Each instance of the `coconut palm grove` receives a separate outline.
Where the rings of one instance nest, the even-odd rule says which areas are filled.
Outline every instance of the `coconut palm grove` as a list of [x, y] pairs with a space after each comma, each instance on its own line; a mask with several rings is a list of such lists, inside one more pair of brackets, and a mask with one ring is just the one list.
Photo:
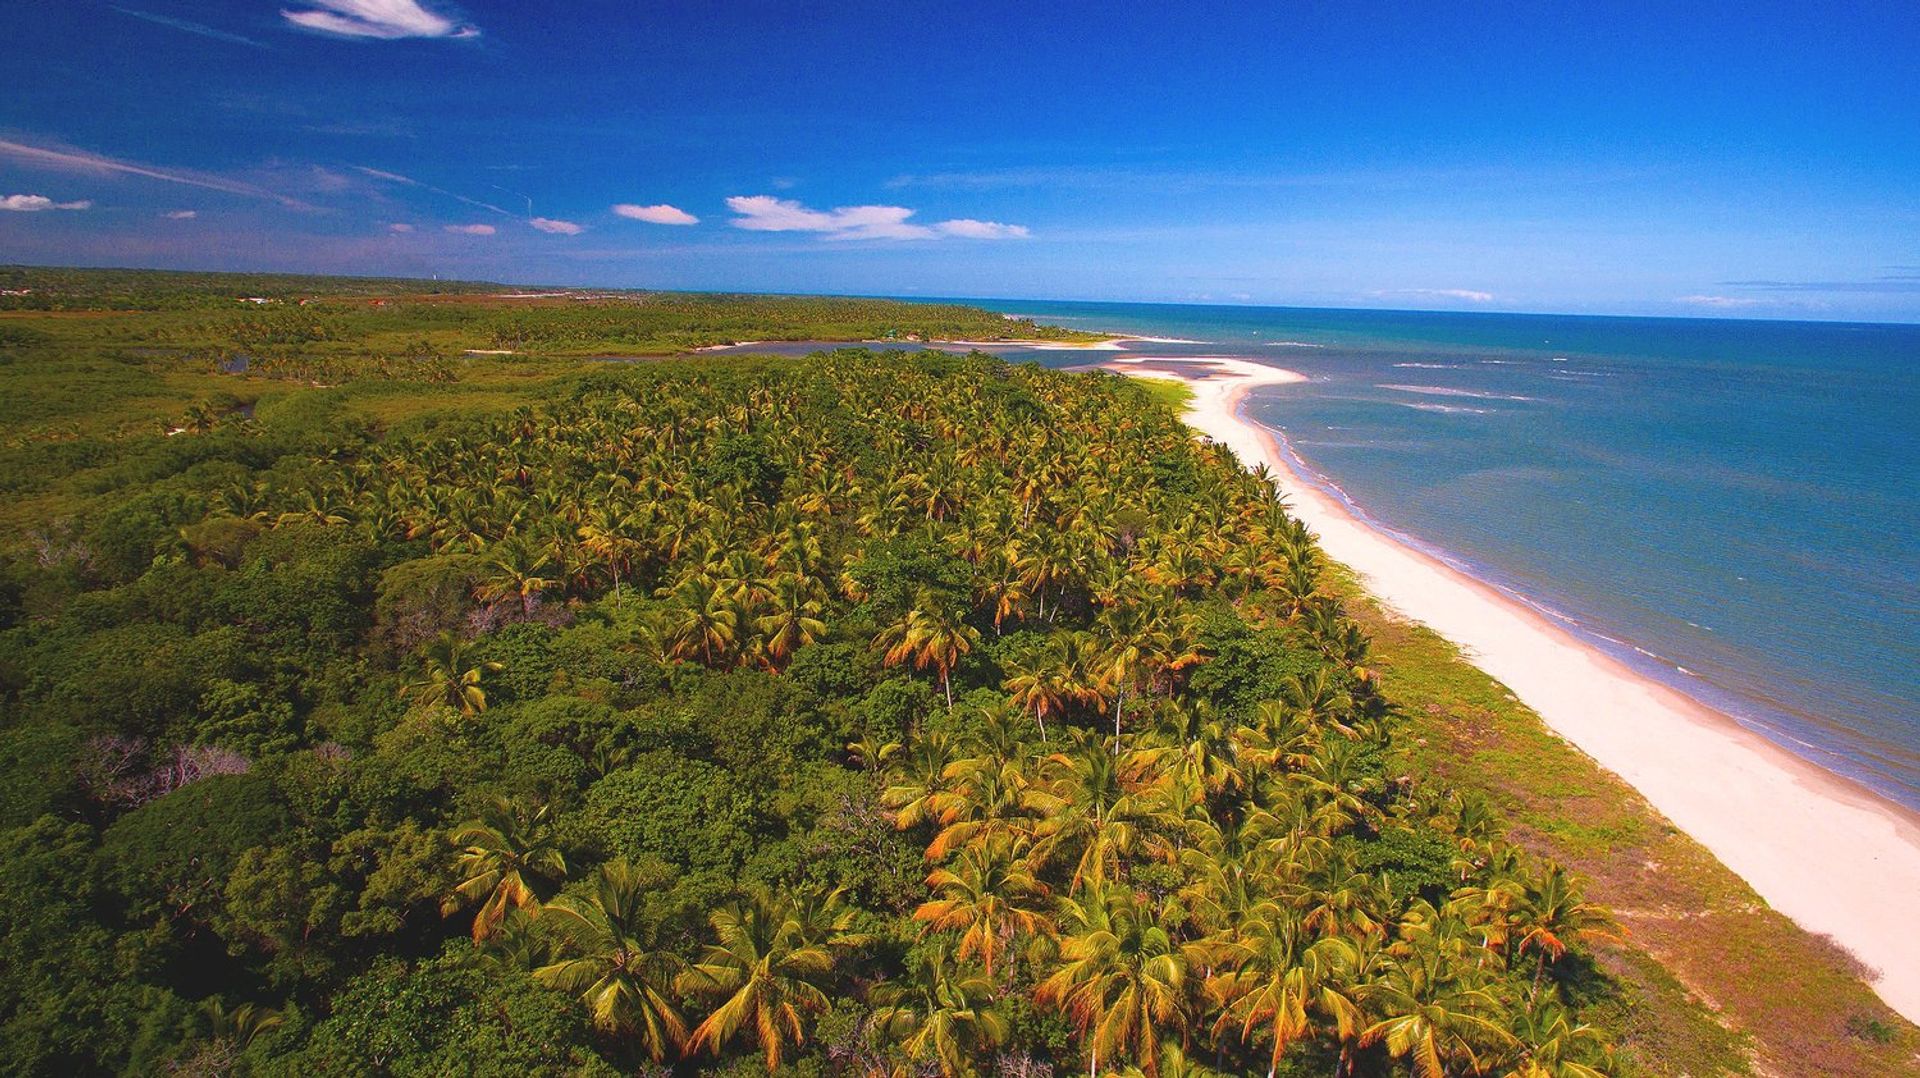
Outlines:
[[[1485, 800], [1407, 766], [1404, 718], [1316, 545], [1263, 478], [1182, 426], [1168, 398], [1120, 377], [954, 354], [839, 349], [801, 357], [659, 354], [738, 338], [1055, 333], [983, 312], [867, 301], [623, 295], [510, 302], [482, 291], [369, 300], [366, 282], [20, 274], [4, 333], [6, 544], [0, 599], [0, 1034], [9, 1074], [510, 1075], [1488, 1075], [1569, 1078], [1639, 1072], [1616, 1041], [1625, 1007], [1591, 948], [1619, 931], [1568, 871], [1523, 851]], [[633, 363], [571, 358], [626, 347]]]

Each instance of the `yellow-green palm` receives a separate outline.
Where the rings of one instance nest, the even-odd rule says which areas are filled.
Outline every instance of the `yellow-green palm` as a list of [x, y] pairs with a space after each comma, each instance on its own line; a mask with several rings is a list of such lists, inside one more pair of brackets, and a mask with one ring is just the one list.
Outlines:
[[476, 942], [489, 938], [514, 909], [537, 913], [541, 902], [534, 888], [535, 879], [560, 880], [568, 873], [564, 856], [553, 838], [547, 805], [531, 808], [498, 796], [489, 801], [477, 818], [464, 824], [453, 833], [453, 842], [461, 848], [454, 865], [460, 881], [442, 904], [446, 914], [473, 902], [481, 903], [471, 929]]
[[881, 985], [874, 990], [875, 1007], [872, 1020], [883, 1036], [900, 1046], [910, 1064], [916, 1068], [931, 1064], [949, 1078], [976, 1075], [989, 1052], [1008, 1038], [1011, 1026], [995, 1005], [995, 985], [990, 976], [954, 965], [943, 951], [935, 951], [929, 959], [915, 967], [906, 979]]
[[841, 905], [839, 891], [811, 902], [762, 892], [745, 902], [716, 911], [708, 919], [716, 938], [678, 979], [682, 991], [717, 1002], [715, 1007], [688, 1037], [687, 1051], [718, 1053], [745, 1034], [759, 1046], [769, 1073], [775, 1073], [790, 1053], [805, 1044], [809, 1024], [831, 1006], [827, 992], [838, 950], [855, 942], [847, 933], [853, 914]]
[[1157, 1074], [1159, 1045], [1163, 1033], [1184, 1033], [1187, 961], [1147, 900], [1122, 885], [1093, 886], [1078, 900], [1062, 900], [1059, 917], [1061, 930], [1058, 966], [1035, 988], [1035, 1002], [1063, 1013], [1081, 1036], [1090, 1064], [1089, 1074], [1097, 1073], [1100, 1061], [1131, 1057], [1150, 1075]]
[[671, 951], [657, 946], [645, 915], [649, 887], [646, 875], [623, 859], [601, 865], [590, 893], [559, 897], [546, 907], [545, 916], [557, 938], [557, 959], [533, 972], [541, 984], [578, 995], [596, 1028], [616, 1035], [635, 1038], [643, 1051], [656, 1062], [677, 1054], [687, 1037], [687, 1028], [672, 995], [674, 979], [684, 963]]
[[931, 931], [959, 931], [957, 954], [961, 959], [978, 957], [991, 978], [996, 957], [1020, 939], [1045, 932], [1051, 927], [1045, 911], [1046, 888], [1027, 866], [1025, 841], [1001, 833], [961, 851], [952, 864], [935, 869], [926, 880], [937, 896], [915, 909], [914, 918], [925, 923]]

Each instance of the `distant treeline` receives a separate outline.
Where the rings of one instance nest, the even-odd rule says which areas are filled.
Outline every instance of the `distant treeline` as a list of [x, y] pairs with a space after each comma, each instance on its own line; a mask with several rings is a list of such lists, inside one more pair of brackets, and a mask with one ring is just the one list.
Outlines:
[[274, 350], [389, 353], [401, 343], [420, 339], [445, 350], [502, 350], [548, 354], [669, 353], [742, 340], [1001, 339], [1091, 339], [1092, 335], [1007, 317], [975, 307], [863, 298], [505, 288], [500, 285], [390, 279], [0, 267], [0, 312], [63, 311], [142, 312], [142, 316], [65, 329], [91, 342], [255, 353]]

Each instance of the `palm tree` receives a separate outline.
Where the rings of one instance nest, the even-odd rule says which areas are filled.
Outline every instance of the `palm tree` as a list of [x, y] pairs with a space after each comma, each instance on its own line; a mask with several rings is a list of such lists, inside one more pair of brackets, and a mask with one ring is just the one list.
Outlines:
[[582, 1000], [595, 1027], [611, 1034], [636, 1037], [646, 1054], [657, 1063], [677, 1053], [687, 1038], [687, 1027], [671, 995], [673, 982], [684, 963], [669, 950], [655, 946], [651, 927], [644, 918], [648, 886], [645, 875], [623, 858], [601, 865], [590, 894], [561, 896], [545, 908], [559, 942], [557, 960], [536, 970], [532, 976], [541, 984], [575, 994]]
[[1025, 864], [1026, 841], [1005, 834], [991, 836], [979, 845], [963, 848], [952, 865], [938, 868], [927, 876], [927, 885], [939, 895], [916, 908], [914, 918], [925, 923], [929, 931], [960, 931], [957, 954], [962, 960], [978, 956], [991, 979], [996, 956], [1020, 936], [1032, 937], [1046, 932], [1050, 926], [1042, 904], [1048, 891]]
[[1061, 1011], [1075, 1027], [1089, 1056], [1089, 1076], [1097, 1076], [1102, 1056], [1112, 1060], [1131, 1055], [1149, 1075], [1157, 1075], [1161, 1032], [1183, 1032], [1186, 1018], [1183, 1008], [1187, 962], [1144, 898], [1121, 886], [1094, 886], [1082, 900], [1065, 899], [1061, 903], [1060, 965], [1034, 990], [1037, 1004]]
[[1149, 611], [1139, 604], [1127, 604], [1105, 608], [1096, 620], [1095, 631], [1105, 644], [1099, 665], [1106, 685], [1111, 688], [1114, 701], [1114, 731], [1116, 752], [1122, 732], [1122, 718], [1127, 692], [1141, 676], [1147, 654], [1158, 646], [1159, 626], [1151, 619]]
[[1059, 674], [1058, 665], [1043, 652], [1024, 659], [1009, 660], [1005, 665], [1006, 675], [1002, 688], [1009, 693], [1013, 705], [1033, 713], [1043, 741], [1047, 739], [1046, 717], [1057, 713], [1065, 706], [1067, 699]]
[[201, 1011], [207, 1017], [213, 1038], [232, 1046], [233, 1051], [244, 1051], [261, 1035], [282, 1027], [285, 1019], [279, 1010], [246, 1002], [229, 1009], [220, 997], [211, 997], [201, 1004]]
[[980, 564], [974, 589], [975, 602], [985, 605], [992, 613], [993, 626], [996, 636], [1001, 635], [1005, 618], [1019, 616], [1031, 595], [1017, 567], [1019, 548], [1017, 542], [1008, 544], [1006, 550], [990, 553]]
[[826, 634], [826, 624], [820, 619], [824, 606], [822, 588], [813, 579], [793, 574], [785, 574], [776, 580], [771, 599], [771, 612], [754, 620], [754, 627], [761, 635], [761, 649], [772, 669], [782, 669], [797, 650], [813, 643]]
[[541, 903], [533, 885], [533, 879], [564, 880], [567, 864], [552, 834], [548, 805], [532, 809], [501, 796], [488, 800], [478, 817], [455, 830], [451, 839], [462, 848], [455, 861], [456, 874], [462, 879], [443, 903], [443, 913], [450, 913], [469, 902], [481, 902], [472, 929], [475, 942], [484, 941], [496, 932], [511, 911], [518, 909], [537, 914]]
[[979, 638], [977, 632], [965, 623], [950, 609], [931, 601], [929, 596], [923, 595], [915, 607], [881, 632], [874, 641], [875, 648], [883, 651], [883, 664], [890, 667], [908, 662], [921, 671], [932, 667], [938, 672], [949, 712], [953, 705], [951, 671], [963, 656], [970, 652]]
[[1537, 999], [1546, 965], [1559, 960], [1575, 940], [1613, 938], [1617, 925], [1603, 908], [1583, 900], [1578, 883], [1559, 865], [1553, 864], [1529, 887], [1512, 923], [1518, 935], [1517, 953], [1523, 956], [1531, 949], [1537, 956], [1530, 999]]
[[1576, 1022], [1563, 1007], [1553, 1001], [1543, 1001], [1535, 1007], [1515, 1013], [1511, 1030], [1519, 1045], [1520, 1060], [1506, 1073], [1511, 1078], [1608, 1078], [1601, 1067], [1608, 1064], [1610, 1054], [1600, 1033], [1591, 1026]]
[[616, 607], [622, 602], [621, 586], [623, 573], [629, 570], [635, 552], [641, 548], [636, 536], [642, 526], [634, 517], [623, 515], [611, 506], [602, 504], [589, 508], [586, 522], [579, 527], [578, 534], [586, 551], [606, 566], [612, 578]]
[[1418, 1078], [1444, 1078], [1449, 1062], [1458, 1060], [1477, 1072], [1494, 1052], [1513, 1047], [1514, 1039], [1504, 1026], [1501, 1005], [1493, 993], [1467, 979], [1469, 970], [1442, 971], [1436, 953], [1417, 953], [1390, 963], [1383, 977], [1362, 987], [1362, 999], [1368, 1009], [1383, 1016], [1360, 1031], [1359, 1043], [1364, 1047], [1384, 1042], [1392, 1057], [1410, 1057]]
[[934, 731], [912, 740], [883, 795], [881, 803], [895, 811], [895, 824], [898, 829], [904, 830], [941, 819], [948, 811], [955, 796], [948, 772], [955, 759], [952, 741], [944, 732]]
[[496, 544], [488, 550], [486, 576], [481, 587], [481, 596], [488, 601], [499, 601], [509, 597], [518, 597], [523, 613], [530, 615], [541, 593], [555, 585], [557, 581], [545, 573], [552, 560], [549, 554], [517, 536]]
[[470, 645], [450, 632], [443, 632], [422, 650], [423, 672], [420, 678], [404, 686], [401, 691], [422, 706], [443, 705], [470, 716], [486, 710], [488, 701], [483, 687], [484, 675], [505, 669], [498, 661], [473, 661], [470, 657]]
[[697, 657], [708, 667], [731, 654], [737, 641], [740, 618], [737, 608], [711, 577], [699, 574], [690, 576], [671, 589], [661, 588], [662, 597], [670, 599], [670, 604], [663, 613], [659, 635], [668, 658], [684, 661]]
[[829, 1009], [829, 998], [824, 988], [834, 970], [835, 951], [854, 942], [847, 935], [853, 912], [841, 906], [838, 890], [809, 910], [806, 905], [762, 891], [745, 902], [714, 912], [708, 920], [717, 938], [679, 979], [682, 991], [718, 1000], [716, 1008], [693, 1030], [687, 1041], [688, 1052], [708, 1051], [717, 1053], [748, 1029], [762, 1051], [769, 1073], [777, 1072], [786, 1054], [805, 1043], [808, 1022]]
[[1345, 990], [1344, 975], [1358, 964], [1358, 953], [1350, 943], [1336, 936], [1314, 939], [1307, 926], [1291, 911], [1275, 903], [1261, 903], [1217, 947], [1224, 971], [1206, 986], [1223, 1008], [1214, 1030], [1216, 1036], [1234, 1026], [1242, 1042], [1252, 1044], [1257, 1033], [1263, 1033], [1270, 1044], [1268, 1078], [1273, 1078], [1283, 1056], [1296, 1041], [1311, 1035], [1317, 1020], [1331, 1024], [1341, 1040], [1354, 1038], [1362, 1018], [1359, 1007]]
[[1114, 877], [1122, 856], [1133, 851], [1140, 837], [1134, 818], [1141, 808], [1133, 788], [1149, 786], [1140, 773], [1151, 767], [1156, 754], [1136, 754], [1123, 757], [1110, 753], [1098, 738], [1081, 729], [1073, 729], [1073, 748], [1047, 757], [1048, 787], [1063, 808], [1049, 815], [1038, 828], [1040, 840], [1034, 855], [1043, 862], [1053, 861], [1061, 853], [1079, 852], [1069, 888], [1075, 892], [1088, 883], [1102, 884]]
[[1011, 1026], [994, 1005], [995, 987], [990, 975], [952, 968], [945, 951], [935, 950], [929, 958], [911, 968], [908, 978], [877, 985], [873, 994], [876, 1005], [872, 1020], [883, 1036], [899, 1044], [913, 1064], [934, 1064], [942, 1075], [954, 1078], [978, 1073], [977, 1061], [1008, 1038]]
[[857, 766], [866, 771], [877, 771], [887, 766], [902, 749], [901, 742], [881, 742], [871, 737], [867, 737], [847, 744], [846, 749], [849, 759]]

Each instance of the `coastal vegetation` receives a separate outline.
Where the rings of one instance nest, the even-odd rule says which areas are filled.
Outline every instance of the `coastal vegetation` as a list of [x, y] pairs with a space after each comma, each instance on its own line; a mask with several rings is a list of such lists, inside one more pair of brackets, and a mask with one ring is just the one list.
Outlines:
[[1720, 1074], [1816, 1074], [1862, 1078], [1910, 1072], [1920, 1051], [1920, 1033], [1887, 1007], [1866, 984], [1873, 957], [1851, 955], [1767, 907], [1744, 882], [1613, 775], [1547, 730], [1535, 714], [1431, 631], [1388, 613], [1338, 571], [1327, 582], [1372, 641], [1371, 655], [1403, 719], [1404, 766], [1485, 798], [1509, 821], [1513, 839], [1584, 874], [1591, 896], [1605, 900], [1626, 933], [1593, 949], [1596, 962], [1612, 982], [1613, 999], [1589, 1012], [1595, 1024], [1614, 1031], [1621, 1055], [1639, 1058], [1651, 1073]]
[[[1453, 706], [1518, 737], [1525, 726], [1451, 658], [1381, 620], [1349, 589], [1261, 479], [1192, 435], [1139, 383], [967, 356], [840, 351], [796, 359], [713, 355], [630, 364], [457, 354], [430, 338], [441, 307], [462, 334], [497, 317], [494, 295], [343, 300], [366, 283], [292, 282], [281, 299], [333, 295], [342, 334], [239, 353], [224, 300], [179, 297], [123, 314], [71, 307], [0, 313], [8, 505], [0, 547], [0, 946], [0, 1034], [9, 1073], [634, 1073], [1584, 1076], [1737, 1069], [1740, 1049], [1686, 994], [1646, 969], [1577, 873], [1537, 852], [1600, 865], [1581, 832], [1435, 748]], [[871, 302], [661, 296], [653, 305], [756, 339], [758, 317], [819, 337], [826, 311], [931, 337], [999, 315]], [[540, 316], [589, 340], [642, 305], [632, 299], [557, 301]], [[372, 341], [421, 333], [420, 353], [380, 353]], [[324, 385], [290, 371], [333, 362]]]

